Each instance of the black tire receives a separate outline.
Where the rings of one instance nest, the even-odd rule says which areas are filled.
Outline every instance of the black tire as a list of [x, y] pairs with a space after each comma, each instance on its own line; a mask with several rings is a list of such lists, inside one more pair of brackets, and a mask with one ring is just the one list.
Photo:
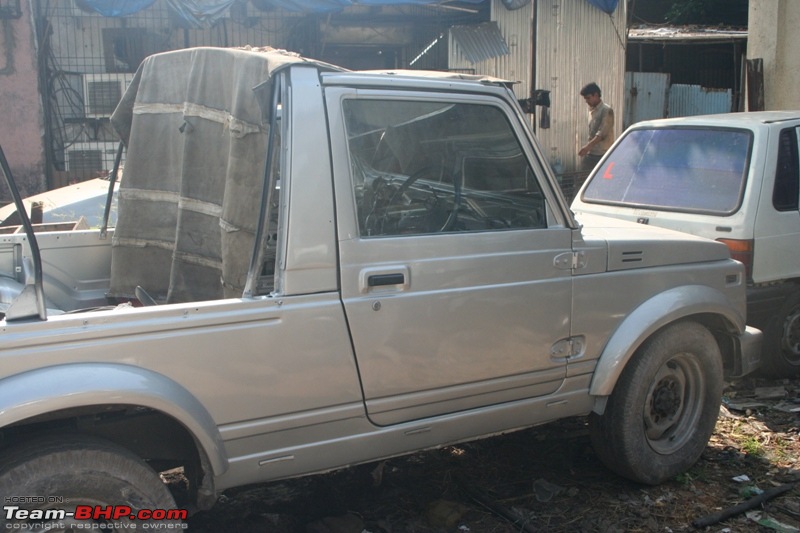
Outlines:
[[795, 291], [787, 298], [775, 319], [769, 323], [764, 334], [764, 341], [761, 373], [765, 376], [779, 378], [790, 378], [800, 376], [800, 291]]
[[[13, 505], [18, 505], [22, 509], [63, 510], [74, 511], [78, 505], [101, 506], [128, 506], [134, 512], [141, 510], [176, 509], [174, 498], [157, 473], [136, 455], [113, 443], [93, 437], [70, 435], [57, 437], [49, 437], [26, 443], [3, 452], [0, 467], [0, 499], [15, 498]], [[92, 521], [67, 519], [47, 522], [51, 528], [67, 530], [89, 525]], [[21, 497], [43, 497], [43, 501], [19, 501]], [[131, 526], [131, 520], [126, 517], [117, 520]], [[6, 524], [5, 513], [0, 519], [0, 527]], [[115, 521], [102, 519], [94, 521], [109, 524]]]
[[591, 440], [596, 453], [609, 468], [623, 477], [645, 484], [658, 484], [689, 469], [701, 455], [714, 429], [719, 412], [723, 386], [723, 371], [720, 351], [714, 337], [706, 328], [695, 322], [685, 321], [670, 325], [658, 332], [641, 347], [625, 367], [602, 415], [591, 414], [589, 418]]

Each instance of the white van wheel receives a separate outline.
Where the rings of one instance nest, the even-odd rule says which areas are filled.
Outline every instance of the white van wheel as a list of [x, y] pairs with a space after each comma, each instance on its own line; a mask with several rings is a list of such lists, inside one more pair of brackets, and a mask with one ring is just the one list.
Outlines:
[[788, 297], [775, 320], [769, 324], [764, 333], [765, 340], [763, 351], [763, 362], [762, 373], [771, 377], [788, 378], [800, 376], [800, 291], [796, 291]]

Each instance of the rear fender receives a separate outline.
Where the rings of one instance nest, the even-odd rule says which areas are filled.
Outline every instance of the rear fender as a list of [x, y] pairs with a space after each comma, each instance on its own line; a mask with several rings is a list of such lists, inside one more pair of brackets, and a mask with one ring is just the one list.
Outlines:
[[118, 364], [80, 363], [54, 366], [25, 372], [0, 380], [0, 427], [6, 427], [15, 423], [64, 409], [110, 404], [139, 406], [153, 409], [173, 418], [182, 424], [194, 437], [208, 458], [215, 474], [219, 475], [228, 469], [228, 462], [221, 437], [214, 421], [202, 404], [182, 386], [162, 375], [142, 368]]
[[[625, 366], [636, 351], [647, 339], [657, 331], [667, 325], [683, 318], [699, 315], [714, 315], [722, 317], [732, 333], [742, 333], [745, 328], [744, 318], [732, 305], [722, 292], [711, 287], [700, 285], [693, 285], [674, 288], [658, 294], [643, 303], [628, 315], [613, 334], [601, 354], [590, 387], [590, 394], [599, 397], [606, 397], [610, 395]], [[596, 404], [595, 410], [602, 412], [604, 405], [602, 401]]]

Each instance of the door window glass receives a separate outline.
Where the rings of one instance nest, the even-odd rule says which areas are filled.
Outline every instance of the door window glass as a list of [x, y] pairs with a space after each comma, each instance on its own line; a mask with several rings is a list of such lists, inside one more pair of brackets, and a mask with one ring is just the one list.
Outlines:
[[344, 108], [360, 233], [363, 237], [542, 228], [546, 226], [544, 199], [538, 182], [504, 113], [494, 106], [455, 103], [360, 99], [345, 101]]
[[773, 194], [773, 205], [779, 211], [798, 211], [800, 180], [799, 174], [800, 164], [798, 160], [798, 144], [797, 135], [794, 129], [784, 129], [780, 134], [775, 183]]

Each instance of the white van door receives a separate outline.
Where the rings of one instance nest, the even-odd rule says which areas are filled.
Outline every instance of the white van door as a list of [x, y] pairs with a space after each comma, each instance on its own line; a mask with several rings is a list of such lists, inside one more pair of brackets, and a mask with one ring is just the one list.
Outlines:
[[753, 277], [755, 282], [762, 282], [796, 278], [800, 264], [800, 156], [800, 126], [783, 128], [780, 132], [777, 143], [772, 143], [772, 149], [777, 151], [777, 157], [769, 159], [776, 161], [774, 173], [766, 174], [754, 231], [754, 253]]

